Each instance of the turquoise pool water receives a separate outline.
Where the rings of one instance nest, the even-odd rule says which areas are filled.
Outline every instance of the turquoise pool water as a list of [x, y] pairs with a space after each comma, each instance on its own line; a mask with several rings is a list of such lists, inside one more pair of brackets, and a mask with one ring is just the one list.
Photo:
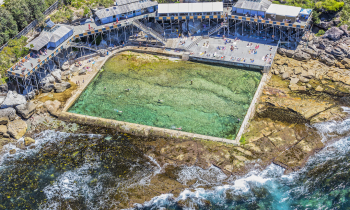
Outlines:
[[114, 57], [107, 61], [100, 73], [95, 78], [69, 110], [69, 112], [111, 119], [152, 126], [177, 130], [218, 137], [234, 139], [242, 122], [262, 76], [259, 72], [185, 61], [171, 61], [167, 59], [162, 59], [156, 56], [133, 53], [126, 53]]

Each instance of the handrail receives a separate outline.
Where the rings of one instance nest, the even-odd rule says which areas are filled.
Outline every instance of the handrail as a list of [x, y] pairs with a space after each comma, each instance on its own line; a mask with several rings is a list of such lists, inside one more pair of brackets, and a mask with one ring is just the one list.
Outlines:
[[133, 20], [133, 24], [137, 27], [139, 28], [148, 34], [152, 36], [164, 44], [165, 44], [166, 40], [166, 38], [161, 35], [160, 34], [149, 27], [147, 27], [139, 21], [137, 20]]

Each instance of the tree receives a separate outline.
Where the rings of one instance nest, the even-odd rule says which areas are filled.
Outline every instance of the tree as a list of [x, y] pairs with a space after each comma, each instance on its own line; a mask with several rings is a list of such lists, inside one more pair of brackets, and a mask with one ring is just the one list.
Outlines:
[[339, 2], [335, 0], [323, 0], [325, 1], [320, 1], [316, 3], [315, 7], [317, 8], [315, 9], [322, 10], [322, 9], [328, 12], [330, 11], [335, 12], [337, 11], [344, 6], [344, 2], [341, 1]]
[[42, 0], [25, 0], [27, 4], [29, 9], [30, 9], [32, 16], [33, 14], [33, 19], [38, 19], [42, 18], [43, 14], [41, 13], [44, 12], [46, 8], [45, 7], [45, 2]]
[[13, 17], [9, 11], [2, 7], [0, 7], [0, 45], [2, 45], [6, 43], [7, 41], [18, 33], [18, 30], [16, 22]]
[[19, 30], [21, 30], [27, 26], [33, 19], [33, 16], [32, 16], [27, 4], [25, 1], [26, 0], [6, 0], [5, 2], [5, 6], [8, 11], [11, 12], [12, 15], [17, 24]]

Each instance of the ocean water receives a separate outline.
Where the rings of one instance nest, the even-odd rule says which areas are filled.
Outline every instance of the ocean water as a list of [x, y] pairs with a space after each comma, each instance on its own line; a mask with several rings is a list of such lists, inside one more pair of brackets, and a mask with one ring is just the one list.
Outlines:
[[96, 77], [70, 109], [69, 112], [112, 119], [134, 123], [219, 137], [234, 139], [249, 107], [262, 76], [260, 72], [182, 61], [172, 61], [154, 56], [150, 59], [141, 59], [142, 54], [133, 53], [119, 55], [106, 62], [101, 73]]
[[[152, 177], [163, 172], [162, 167], [151, 157], [145, 155], [140, 148], [131, 143], [131, 136], [118, 134], [72, 134], [47, 130], [36, 135], [35, 148], [25, 150], [17, 149], [17, 153], [12, 155], [7, 152], [16, 146], [10, 144], [5, 146], [4, 153], [0, 158], [0, 209], [85, 209], [118, 209], [119, 203], [129, 203], [130, 189], [136, 186], [148, 187]], [[263, 170], [253, 170], [241, 177], [227, 176], [221, 170], [213, 166], [206, 170], [196, 166], [182, 166], [176, 170], [176, 181], [184, 184], [192, 180], [196, 180], [191, 189], [185, 189], [177, 196], [170, 194], [162, 194], [143, 203], [135, 203], [133, 209], [275, 209], [348, 209], [350, 205], [350, 163], [350, 118], [339, 122], [327, 122], [314, 125], [323, 136], [325, 144], [330, 137], [341, 136], [339, 140], [328, 144], [325, 148], [310, 158], [304, 168], [297, 172], [284, 175], [284, 169], [276, 165], [272, 164]]]

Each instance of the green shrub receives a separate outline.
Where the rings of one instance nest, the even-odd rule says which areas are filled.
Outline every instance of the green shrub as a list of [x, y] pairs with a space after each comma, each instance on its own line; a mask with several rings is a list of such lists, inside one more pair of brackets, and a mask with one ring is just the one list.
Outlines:
[[242, 136], [239, 142], [240, 142], [241, 145], [245, 145], [247, 143], [246, 139], [244, 135], [242, 135]]
[[339, 2], [335, 0], [323, 0], [325, 1], [320, 1], [315, 4], [315, 8], [319, 10], [321, 10], [323, 9], [328, 12], [330, 11], [334, 12], [337, 11], [344, 6], [344, 2]]
[[317, 36], [321, 36], [325, 34], [325, 31], [323, 30], [319, 30], [317, 34], [315, 35]]
[[280, 2], [278, 1], [272, 1], [273, 4], [280, 4]]

